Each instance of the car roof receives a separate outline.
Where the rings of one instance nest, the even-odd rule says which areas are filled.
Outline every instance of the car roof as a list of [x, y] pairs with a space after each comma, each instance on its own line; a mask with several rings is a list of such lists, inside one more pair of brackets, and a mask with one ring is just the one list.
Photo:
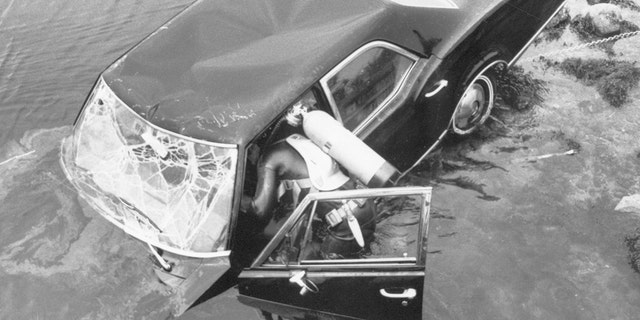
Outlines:
[[[431, 55], [445, 55], [465, 32], [481, 20], [477, 2], [467, 5], [468, 0], [422, 0], [437, 7], [445, 3], [457, 4], [458, 8], [427, 8], [403, 5], [396, 3], [412, 1], [370, 0], [223, 0], [215, 1], [199, 0], [133, 48], [103, 73], [103, 77], [119, 97], [137, 112], [153, 123], [166, 129], [195, 138], [223, 143], [246, 144], [291, 103], [343, 59], [365, 43], [377, 40], [389, 41], [424, 57]], [[482, 7], [489, 11], [499, 0], [484, 0]]]

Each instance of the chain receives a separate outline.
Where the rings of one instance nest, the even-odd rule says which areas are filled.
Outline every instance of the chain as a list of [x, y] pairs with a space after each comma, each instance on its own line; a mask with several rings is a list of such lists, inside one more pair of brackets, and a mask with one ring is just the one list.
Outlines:
[[526, 59], [526, 61], [532, 61], [539, 57], [559, 55], [589, 47], [595, 46], [604, 43], [616, 41], [621, 39], [635, 36], [640, 34], [640, 30], [638, 31], [628, 32], [602, 39], [568, 48], [560, 50], [553, 51], [537, 55], [533, 57]]

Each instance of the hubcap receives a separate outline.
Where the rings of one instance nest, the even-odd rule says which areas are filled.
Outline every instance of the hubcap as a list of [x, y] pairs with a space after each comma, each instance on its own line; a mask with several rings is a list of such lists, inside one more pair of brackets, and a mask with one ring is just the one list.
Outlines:
[[470, 132], [485, 121], [488, 116], [493, 104], [493, 87], [490, 79], [483, 75], [479, 75], [467, 89], [459, 101], [453, 119], [453, 128], [456, 133], [461, 134], [466, 134]]

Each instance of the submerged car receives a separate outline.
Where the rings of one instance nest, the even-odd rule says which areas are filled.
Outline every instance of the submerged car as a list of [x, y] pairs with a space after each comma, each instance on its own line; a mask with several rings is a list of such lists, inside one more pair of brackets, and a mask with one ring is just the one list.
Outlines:
[[[347, 0], [254, 0], [196, 1], [109, 66], [100, 76], [76, 120], [74, 133], [63, 142], [61, 161], [68, 177], [84, 200], [109, 221], [146, 244], [157, 260], [156, 273], [162, 282], [174, 288], [179, 314], [200, 298], [224, 273], [237, 275], [241, 302], [289, 318], [417, 319], [421, 318], [431, 188], [425, 187], [389, 187], [311, 193], [278, 223], [269, 237], [255, 238], [254, 225], [239, 213], [242, 195], [255, 193], [258, 158], [270, 144], [294, 134], [305, 135], [305, 129], [288, 124], [300, 114], [301, 101], [326, 114], [394, 169], [385, 179], [394, 183], [424, 159], [449, 131], [462, 136], [471, 133], [488, 118], [496, 98], [495, 74], [514, 64], [534, 38], [561, 8], [563, 0]], [[321, 204], [351, 200], [369, 201], [376, 210], [376, 231], [365, 252], [359, 256], [332, 258], [315, 253], [321, 233], [316, 210]], [[380, 168], [380, 161], [373, 165], [361, 154], [342, 152], [343, 160], [373, 172]], [[331, 145], [320, 145], [326, 152]]]

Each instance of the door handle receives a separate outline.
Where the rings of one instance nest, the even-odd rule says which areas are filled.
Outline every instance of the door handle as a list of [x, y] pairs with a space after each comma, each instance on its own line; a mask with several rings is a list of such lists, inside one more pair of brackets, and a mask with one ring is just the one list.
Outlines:
[[437, 85], [437, 89], [436, 87], [433, 91], [426, 93], [424, 97], [426, 98], [430, 98], [434, 96], [438, 93], [444, 88], [448, 86], [448, 81], [443, 79], [443, 80], [438, 81], [434, 86]]
[[380, 294], [385, 297], [387, 298], [398, 299], [411, 299], [415, 298], [417, 294], [416, 290], [412, 288], [407, 288], [409, 289], [404, 289], [404, 291], [400, 293], [390, 293], [385, 290], [387, 289], [380, 289]]
[[294, 273], [292, 277], [289, 280], [289, 282], [298, 284], [301, 288], [300, 292], [299, 293], [300, 295], [304, 295], [308, 292], [316, 293], [320, 290], [319, 289], [315, 283], [305, 277], [306, 273], [306, 271], [299, 271]]

